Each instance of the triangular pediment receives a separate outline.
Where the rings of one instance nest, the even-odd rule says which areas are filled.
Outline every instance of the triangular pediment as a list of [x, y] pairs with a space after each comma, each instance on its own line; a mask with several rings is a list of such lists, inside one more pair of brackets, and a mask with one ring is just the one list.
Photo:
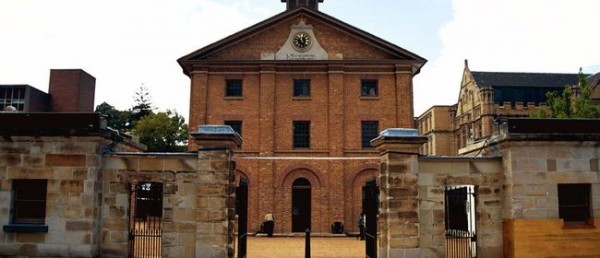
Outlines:
[[[235, 61], [244, 62], [253, 61], [260, 62], [286, 60], [286, 56], [291, 58], [287, 60], [297, 60], [366, 61], [379, 61], [409, 63], [414, 64], [416, 73], [427, 60], [411, 52], [321, 12], [302, 7], [281, 13], [182, 57], [178, 61], [187, 75], [193, 64], [215, 61]], [[310, 46], [303, 49], [303, 45], [295, 41], [294, 37], [298, 37], [298, 33], [303, 33], [311, 39]]]

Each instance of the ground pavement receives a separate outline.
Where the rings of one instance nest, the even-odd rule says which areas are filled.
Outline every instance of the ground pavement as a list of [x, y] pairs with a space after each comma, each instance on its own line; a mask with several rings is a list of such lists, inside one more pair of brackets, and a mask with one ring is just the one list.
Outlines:
[[[277, 258], [281, 257], [288, 258], [304, 257], [305, 247], [305, 238], [297, 236], [295, 237], [265, 237], [249, 236], [247, 241], [248, 245], [248, 249], [247, 258]], [[352, 258], [365, 257], [365, 241], [361, 241], [354, 237], [311, 237], [311, 258]]]

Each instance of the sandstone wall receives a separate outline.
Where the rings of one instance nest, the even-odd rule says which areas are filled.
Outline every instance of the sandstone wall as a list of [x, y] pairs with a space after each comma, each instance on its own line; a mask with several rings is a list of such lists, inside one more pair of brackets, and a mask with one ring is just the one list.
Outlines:
[[12, 192], [12, 182], [16, 179], [47, 179], [46, 217], [45, 222], [48, 232], [29, 233], [19, 232], [8, 232], [4, 230], [0, 232], [0, 255], [48, 256], [74, 256], [87, 257], [96, 256], [100, 254], [101, 203], [102, 202], [101, 185], [102, 174], [100, 170], [102, 163], [102, 158], [98, 153], [101, 148], [106, 146], [111, 142], [101, 137], [39, 137], [15, 136], [7, 140], [0, 141], [0, 202], [2, 206], [0, 210], [0, 221], [4, 226], [11, 225], [10, 215]]

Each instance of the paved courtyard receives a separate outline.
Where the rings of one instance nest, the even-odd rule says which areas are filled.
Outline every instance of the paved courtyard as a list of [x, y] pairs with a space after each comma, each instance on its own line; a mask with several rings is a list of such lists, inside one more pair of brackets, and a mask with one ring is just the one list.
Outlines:
[[[248, 249], [247, 258], [254, 258], [283, 257], [287, 258], [304, 257], [305, 241], [305, 237], [262, 237], [250, 236], [248, 239]], [[352, 237], [311, 237], [311, 258], [344, 258], [365, 257], [365, 242]]]

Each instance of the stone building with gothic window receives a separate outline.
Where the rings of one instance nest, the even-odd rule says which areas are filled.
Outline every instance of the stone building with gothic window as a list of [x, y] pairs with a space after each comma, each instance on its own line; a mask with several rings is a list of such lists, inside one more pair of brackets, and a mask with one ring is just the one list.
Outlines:
[[[435, 106], [427, 110], [416, 119], [420, 134], [427, 136], [429, 140], [421, 149], [422, 154], [448, 156], [454, 155], [469, 156], [477, 155], [477, 150], [487, 143], [498, 130], [499, 123], [509, 118], [529, 117], [530, 113], [546, 105], [546, 92], [560, 92], [568, 85], [578, 85], [578, 74], [502, 72], [471, 71], [466, 60], [457, 103], [449, 106]], [[595, 103], [600, 103], [600, 74], [586, 77], [593, 91], [591, 100]]]

